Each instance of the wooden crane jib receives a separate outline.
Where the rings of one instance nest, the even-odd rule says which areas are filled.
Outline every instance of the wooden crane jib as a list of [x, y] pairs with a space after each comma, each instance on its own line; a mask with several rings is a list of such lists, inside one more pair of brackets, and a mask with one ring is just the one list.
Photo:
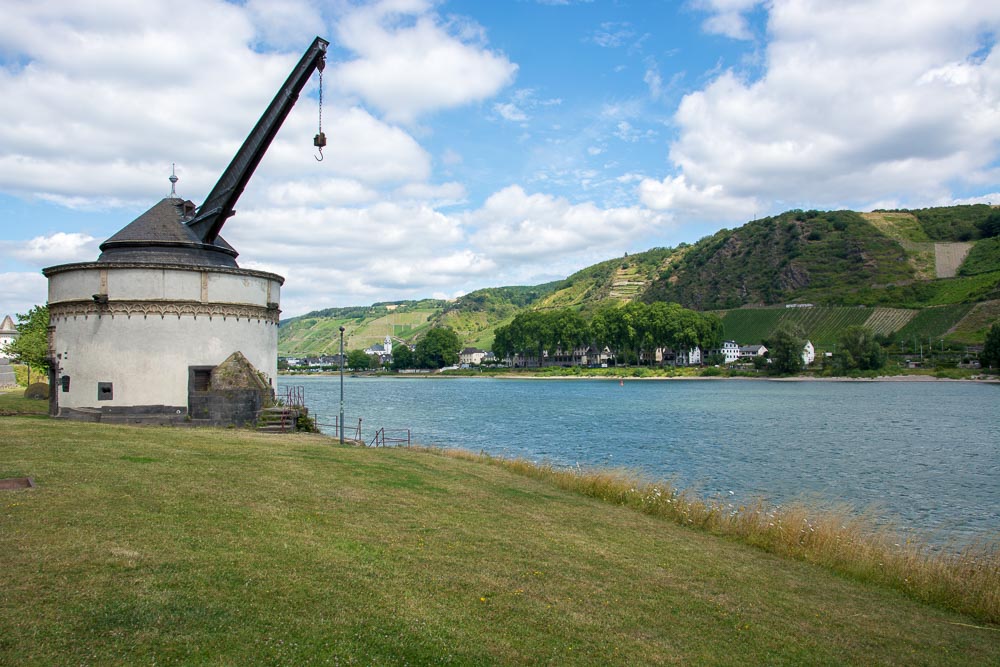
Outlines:
[[[226, 169], [193, 218], [187, 224], [205, 244], [214, 244], [226, 220], [235, 213], [234, 207], [251, 177], [296, 101], [299, 94], [315, 70], [323, 71], [328, 42], [317, 36], [293, 70]], [[319, 148], [326, 143], [320, 125], [320, 133], [313, 142]]]

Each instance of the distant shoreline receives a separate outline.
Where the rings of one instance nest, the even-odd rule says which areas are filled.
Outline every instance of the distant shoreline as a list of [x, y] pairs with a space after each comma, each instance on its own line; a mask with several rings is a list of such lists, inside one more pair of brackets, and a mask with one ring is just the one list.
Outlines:
[[[984, 376], [964, 378], [950, 378], [913, 374], [876, 376], [872, 378], [862, 377], [827, 376], [822, 377], [803, 375], [785, 377], [715, 376], [686, 375], [639, 377], [607, 375], [544, 375], [509, 373], [474, 375], [453, 375], [430, 372], [426, 373], [382, 374], [364, 374], [350, 373], [349, 377], [362, 378], [376, 377], [395, 378], [446, 379], [471, 378], [519, 379], [540, 380], [589, 380], [618, 381], [736, 381], [755, 380], [777, 382], [848, 382], [861, 383], [884, 382], [958, 382], [988, 384], [1000, 384], [1000, 376]], [[278, 373], [282, 377], [338, 377], [338, 372], [324, 372], [322, 373]]]
[[[505, 374], [503, 375], [491, 375], [490, 377], [509, 379], [522, 379], [585, 380], [594, 379], [598, 380], [657, 381], [717, 381], [736, 380], [740, 381], [757, 380], [780, 382], [906, 382], [910, 381], [921, 382], [953, 382], [1000, 383], [1000, 377], [962, 378], [942, 378], [926, 375], [908, 375], [880, 376], [871, 378], [796, 376], [787, 377], [709, 376], [660, 376], [648, 377], [549, 375], [545, 376]], [[470, 377], [468, 376], [437, 376], [441, 377]]]

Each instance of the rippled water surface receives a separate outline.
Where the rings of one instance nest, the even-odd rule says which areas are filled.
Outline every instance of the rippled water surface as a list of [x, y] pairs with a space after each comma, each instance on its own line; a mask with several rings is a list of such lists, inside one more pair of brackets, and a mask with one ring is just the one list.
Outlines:
[[[718, 495], [738, 501], [760, 496], [775, 504], [803, 498], [816, 503], [848, 503], [858, 508], [873, 508], [879, 517], [930, 535], [933, 540], [996, 538], [1000, 530], [1000, 386], [968, 383], [896, 382], [638, 381], [514, 379], [450, 378], [349, 378], [345, 378], [345, 414], [349, 423], [363, 417], [363, 434], [369, 438], [377, 427], [411, 429], [414, 442], [460, 448], [563, 465], [625, 467], [696, 490], [706, 496]], [[339, 409], [339, 377], [281, 378], [280, 385], [304, 385], [306, 402], [323, 423], [332, 423]]]

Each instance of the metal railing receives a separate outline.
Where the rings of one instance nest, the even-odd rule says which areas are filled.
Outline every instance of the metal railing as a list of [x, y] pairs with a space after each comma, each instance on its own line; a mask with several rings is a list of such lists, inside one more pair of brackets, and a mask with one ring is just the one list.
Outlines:
[[402, 445], [409, 447], [411, 444], [411, 433], [410, 429], [392, 429], [388, 430], [383, 427], [377, 430], [374, 436], [367, 446], [380, 447]]
[[[362, 430], [363, 418], [347, 418], [341, 423], [339, 415], [333, 414], [332, 421], [321, 421], [318, 414], [315, 419], [316, 426], [333, 437], [354, 443], [375, 447], [398, 446], [412, 446], [412, 434], [410, 429], [387, 429], [383, 427], [376, 430], [371, 440], [366, 442]], [[288, 385], [275, 395], [281, 407], [301, 410], [306, 409], [305, 390], [303, 386], [294, 386]], [[278, 422], [281, 426], [285, 427], [285, 419]], [[289, 426], [294, 430], [294, 422], [290, 422]], [[280, 412], [278, 407], [271, 412]]]
[[343, 424], [340, 424], [339, 415], [333, 415], [333, 422], [322, 422], [317, 419], [316, 426], [333, 430], [332, 436], [336, 438], [340, 438], [342, 429], [344, 440], [349, 440], [357, 442], [363, 442], [362, 437], [362, 418], [357, 418], [355, 427], [353, 418], [349, 419], [345, 418]]
[[282, 404], [289, 407], [305, 407], [305, 388], [301, 386], [287, 386], [283, 388], [283, 391], [276, 394], [276, 399]]

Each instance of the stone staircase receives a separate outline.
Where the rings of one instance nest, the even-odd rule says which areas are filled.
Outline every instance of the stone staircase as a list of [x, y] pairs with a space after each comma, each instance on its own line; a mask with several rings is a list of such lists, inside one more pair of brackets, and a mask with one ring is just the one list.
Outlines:
[[0, 355], [0, 388], [16, 387], [16, 379], [14, 370], [8, 359], [7, 359]]
[[283, 406], [278, 406], [262, 409], [258, 414], [258, 431], [270, 433], [290, 433], [296, 431], [296, 424], [300, 413], [300, 409]]

